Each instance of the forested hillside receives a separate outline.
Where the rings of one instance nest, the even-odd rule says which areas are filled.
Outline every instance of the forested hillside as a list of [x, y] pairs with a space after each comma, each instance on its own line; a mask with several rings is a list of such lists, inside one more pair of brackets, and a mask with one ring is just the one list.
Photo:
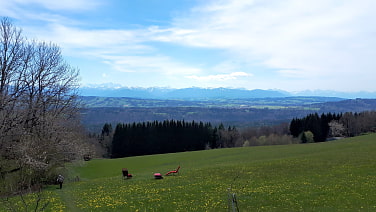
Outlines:
[[[252, 126], [260, 126], [277, 124], [283, 122], [289, 122], [294, 118], [299, 118], [315, 112], [320, 113], [334, 113], [357, 112], [374, 110], [376, 107], [376, 100], [372, 99], [362, 99], [335, 101], [335, 99], [323, 97], [319, 98], [313, 97], [301, 97], [297, 98], [276, 98], [264, 99], [242, 100], [197, 101], [185, 101], [149, 100], [131, 99], [127, 98], [126, 101], [132, 102], [133, 107], [95, 107], [92, 105], [81, 110], [83, 124], [90, 130], [99, 131], [104, 123], [111, 123], [115, 126], [118, 123], [125, 123], [168, 120], [172, 119], [179, 120], [210, 122], [214, 124], [222, 123], [239, 127]], [[117, 98], [105, 99], [100, 98], [102, 102], [98, 102], [99, 105], [107, 104], [108, 106], [113, 105], [113, 101], [123, 101]], [[326, 100], [331, 102], [319, 103], [316, 102]], [[99, 100], [97, 97], [89, 97], [93, 99]]]
[[273, 109], [278, 108], [294, 107], [307, 106], [314, 107], [314, 104], [333, 102], [337, 102], [345, 100], [341, 98], [331, 97], [311, 97], [307, 96], [295, 97], [251, 98], [232, 98], [232, 99], [221, 97], [196, 100], [168, 99], [161, 99], [153, 98], [155, 99], [122, 97], [111, 97], [89, 96], [81, 96], [82, 107], [86, 108], [101, 107], [200, 107], [241, 108], [269, 108]]
[[247, 126], [257, 126], [277, 124], [283, 122], [288, 122], [295, 117], [301, 117], [313, 112], [312, 110], [296, 109], [289, 108], [285, 109], [265, 109], [243, 108], [212, 108], [190, 107], [173, 107], [151, 108], [111, 108], [91, 108], [82, 110], [82, 119], [83, 123], [87, 128], [96, 132], [100, 130], [104, 123], [112, 123], [114, 126], [118, 123], [125, 123], [169, 120], [173, 119], [177, 120], [210, 122], [215, 125], [222, 123], [228, 125], [234, 125], [238, 127]]

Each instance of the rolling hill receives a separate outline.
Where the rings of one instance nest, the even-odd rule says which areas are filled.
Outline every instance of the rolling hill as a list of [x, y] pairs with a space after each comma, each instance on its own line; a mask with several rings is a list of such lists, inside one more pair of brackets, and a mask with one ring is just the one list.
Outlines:
[[[70, 166], [67, 173], [67, 179], [62, 190], [55, 188], [58, 186], [50, 186], [43, 191], [42, 198], [38, 203], [42, 205], [49, 200], [46, 211], [206, 211], [228, 211], [229, 198], [236, 194], [237, 204], [240, 211], [374, 211], [376, 207], [376, 163], [376, 134], [371, 134], [358, 137], [323, 143], [220, 149], [190, 152], [132, 157], [117, 159], [95, 159], [80, 165]], [[181, 168], [178, 175], [172, 176], [164, 176], [163, 180], [154, 180], [153, 173], [165, 173], [178, 167], [180, 164]], [[127, 168], [134, 177], [131, 179], [122, 179], [121, 168]], [[32, 202], [36, 203], [38, 196], [34, 195], [24, 196], [24, 201], [28, 203]], [[21, 199], [14, 197], [15, 205], [19, 205], [18, 210], [24, 210], [24, 205]], [[32, 204], [28, 208], [35, 208]]]

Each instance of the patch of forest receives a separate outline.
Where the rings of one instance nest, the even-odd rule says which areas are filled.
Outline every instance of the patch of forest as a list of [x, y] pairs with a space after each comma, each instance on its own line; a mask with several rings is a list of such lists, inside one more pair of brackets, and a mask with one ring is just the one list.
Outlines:
[[168, 153], [188, 151], [203, 150], [207, 144], [214, 149], [220, 144], [216, 144], [217, 139], [215, 139], [217, 130], [216, 128], [213, 129], [210, 123], [185, 122], [185, 121], [166, 120], [162, 122], [155, 121], [153, 122], [126, 124], [118, 124], [113, 135], [111, 155], [114, 158], [143, 155]]

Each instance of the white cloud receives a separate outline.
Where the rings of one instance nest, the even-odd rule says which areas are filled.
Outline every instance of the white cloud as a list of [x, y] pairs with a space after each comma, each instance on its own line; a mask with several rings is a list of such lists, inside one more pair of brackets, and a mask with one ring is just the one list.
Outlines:
[[104, 59], [107, 64], [113, 67], [113, 69], [123, 72], [130, 72], [128, 73], [135, 72], [139, 73], [141, 72], [150, 74], [157, 73], [164, 75], [174, 76], [180, 76], [182, 75], [198, 73], [202, 71], [201, 69], [193, 67], [183, 64], [176, 62], [171, 58], [166, 56], [160, 56], [156, 55], [148, 56], [142, 55], [144, 56], [119, 56], [101, 55], [101, 58]]
[[[376, 38], [374, 34], [376, 26], [373, 22], [376, 18], [376, 1], [371, 0], [355, 1], [348, 0], [342, 1], [331, 1], [327, 0], [309, 1], [292, 0], [286, 1], [267, 1], [256, 0], [252, 1], [212, 1], [203, 7], [194, 9], [188, 17], [179, 17], [175, 21], [173, 30], [168, 40], [178, 42], [184, 45], [211, 48], [218, 48], [226, 50], [236, 57], [260, 62], [260, 64], [273, 69], [286, 70], [278, 72], [286, 75], [288, 73], [293, 77], [300, 72], [302, 76], [319, 78], [324, 77], [349, 77], [345, 73], [370, 75], [374, 73], [376, 62], [374, 58], [376, 46]], [[183, 29], [188, 33], [179, 35], [175, 32]], [[294, 70], [294, 75], [291, 75], [291, 70]]]
[[298, 70], [289, 69], [286, 69], [277, 71], [282, 77], [293, 78], [305, 78], [304, 71], [302, 74], [302, 72]]
[[201, 69], [175, 60], [174, 58], [163, 54], [159, 54], [157, 49], [151, 45], [143, 44], [154, 39], [149, 36], [158, 36], [159, 32], [152, 28], [148, 29], [140, 29], [130, 30], [118, 29], [120, 30], [106, 29], [101, 30], [95, 29], [83, 29], [75, 27], [63, 25], [62, 23], [47, 24], [47, 28], [31, 28], [26, 30], [31, 37], [38, 37], [38, 40], [52, 41], [62, 47], [65, 55], [76, 57], [84, 57], [94, 59], [101, 61], [106, 64], [112, 69], [120, 72], [133, 73], [160, 74], [165, 76], [174, 77], [180, 77], [189, 74], [201, 73]]
[[[260, 71], [256, 73], [252, 68], [257, 67], [268, 73], [267, 80], [254, 83], [272, 82], [274, 88], [279, 83], [285, 89], [293, 86], [297, 89], [306, 86], [330, 86], [346, 90], [354, 80], [365, 82], [357, 84], [359, 89], [372, 90], [376, 89], [372, 80], [376, 63], [374, 59], [376, 48], [375, 26], [376, 14], [376, 1], [372, 0], [353, 1], [319, 0], [312, 1], [290, 0], [283, 1], [275, 0], [266, 1], [262, 0], [218, 0], [198, 1], [203, 4], [193, 8], [189, 12], [175, 17], [169, 26], [140, 26], [136, 29], [98, 29], [85, 27], [85, 23], [59, 12], [74, 12], [94, 10], [104, 1], [92, 0], [68, 0], [63, 2], [46, 0], [0, 0], [0, 14], [28, 21], [35, 20], [43, 24], [21, 27], [33, 38], [54, 42], [62, 47], [64, 54], [75, 57], [90, 57], [104, 62], [117, 71], [131, 73], [159, 73], [164, 76], [169, 76], [205, 82], [216, 81], [228, 83], [254, 76], [247, 70], [252, 70], [258, 80], [262, 79]], [[222, 58], [216, 62], [211, 61], [206, 64], [189, 64], [172, 53], [162, 50], [156, 43], [166, 43], [191, 47], [217, 50], [222, 53]], [[27, 9], [29, 6], [43, 8], [40, 10]]]
[[143, 44], [146, 38], [147, 31], [141, 30], [105, 29], [101, 30], [95, 29], [82, 29], [75, 27], [67, 26], [60, 24], [49, 24], [47, 27], [39, 28], [34, 27], [25, 29], [30, 37], [36, 37], [40, 40], [49, 41], [56, 43], [61, 46], [65, 55], [76, 57], [96, 58], [102, 61], [108, 61], [106, 57], [117, 58], [121, 58], [121, 56], [132, 55], [138, 55], [151, 54], [157, 50], [152, 46]]
[[[76, 10], [90, 10], [96, 8], [102, 4], [100, 1], [96, 0], [67, 0], [61, 1], [41, 0], [12, 0], [13, 4], [11, 5], [16, 6], [39, 6], [46, 9], [51, 10], [71, 10], [69, 11]], [[8, 0], [1, 0], [1, 2], [4, 1], [10, 1]]]
[[60, 1], [42, 0], [0, 0], [0, 12], [1, 16], [11, 17], [25, 22], [32, 23], [35, 21], [41, 21], [47, 23], [62, 23], [67, 24], [78, 23], [80, 21], [69, 18], [61, 13], [68, 12], [85, 12], [93, 10], [104, 4], [102, 1], [96, 0], [64, 0], [64, 2]]
[[138, 35], [141, 34], [136, 31], [124, 30], [108, 30], [82, 29], [60, 25], [55, 24], [49, 26], [50, 33], [46, 34], [44, 38], [42, 34], [42, 38], [47, 39], [51, 39], [62, 44], [71, 48], [78, 48], [76, 49], [85, 48], [95, 48], [108, 49], [114, 46], [122, 45], [126, 44], [131, 43], [131, 44], [138, 43]]
[[253, 75], [243, 72], [232, 72], [234, 73], [224, 74], [210, 75], [204, 76], [200, 76], [194, 75], [186, 76], [186, 78], [202, 81], [222, 81], [235, 80], [241, 77], [249, 77]]

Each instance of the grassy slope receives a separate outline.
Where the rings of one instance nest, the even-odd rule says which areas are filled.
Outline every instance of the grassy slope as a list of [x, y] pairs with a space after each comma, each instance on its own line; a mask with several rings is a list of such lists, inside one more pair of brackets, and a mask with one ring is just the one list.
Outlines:
[[[237, 197], [240, 211], [357, 211], [362, 209], [370, 211], [376, 210], [376, 134], [325, 143], [277, 146], [222, 149], [172, 154], [146, 156], [107, 160], [93, 160], [72, 171], [81, 178], [81, 182], [67, 183], [61, 191], [53, 188], [46, 189], [65, 205], [65, 211], [92, 211], [227, 211], [227, 191], [230, 186]], [[153, 180], [153, 173], [158, 172], [164, 173], [178, 166], [182, 166], [180, 175], [166, 177], [162, 180]], [[125, 166], [134, 175], [134, 179], [126, 180], [121, 179], [121, 170]], [[50, 205], [56, 209], [62, 206]]]

